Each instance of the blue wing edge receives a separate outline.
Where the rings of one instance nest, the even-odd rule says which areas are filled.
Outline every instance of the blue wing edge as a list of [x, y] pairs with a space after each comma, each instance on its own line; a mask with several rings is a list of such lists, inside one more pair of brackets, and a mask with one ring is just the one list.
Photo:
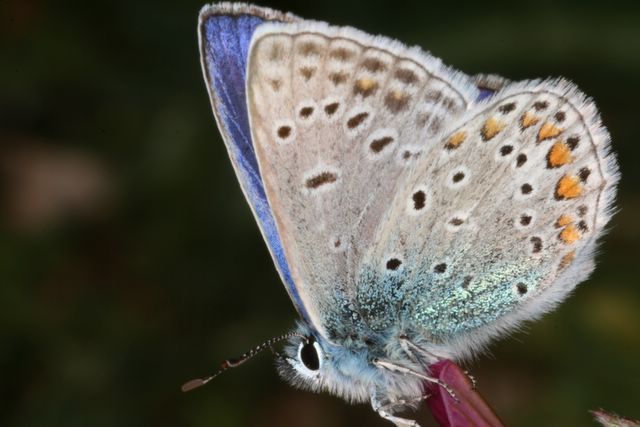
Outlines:
[[200, 10], [198, 30], [199, 42], [203, 73], [209, 93], [213, 111], [241, 187], [249, 203], [282, 280], [298, 312], [308, 324], [312, 325], [310, 316], [301, 300], [291, 275], [274, 219], [265, 192], [252, 142], [246, 102], [246, 91], [245, 86], [248, 51], [252, 36], [256, 28], [263, 23], [270, 21], [292, 22], [300, 19], [293, 15], [277, 12], [269, 9], [238, 3], [219, 3], [205, 6]]

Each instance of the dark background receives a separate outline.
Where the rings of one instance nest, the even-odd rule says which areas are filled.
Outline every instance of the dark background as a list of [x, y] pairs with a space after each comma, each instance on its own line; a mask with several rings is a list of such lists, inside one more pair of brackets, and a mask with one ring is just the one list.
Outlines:
[[[0, 425], [22, 427], [127, 426], [387, 426], [366, 406], [349, 406], [336, 398], [293, 390], [277, 378], [268, 352], [195, 393], [181, 394], [180, 383], [213, 370], [219, 361], [289, 329], [296, 317], [237, 183], [212, 116], [199, 65], [195, 23], [202, 2], [156, 0], [75, 2], [71, 1], [2, 0], [0, 8]], [[319, 2], [274, 2], [271, 6], [307, 17], [360, 28], [422, 46], [466, 73], [493, 72], [515, 79], [564, 75], [596, 99], [622, 165], [619, 210], [601, 247], [597, 272], [559, 309], [520, 333], [492, 345], [492, 352], [467, 365], [478, 378], [480, 389], [509, 426], [592, 426], [588, 410], [601, 407], [640, 419], [640, 261], [639, 123], [640, 15], [637, 9], [610, 1], [564, 3], [541, 1], [498, 5], [483, 3], [330, 0]], [[426, 425], [434, 425], [426, 411], [419, 416]]]

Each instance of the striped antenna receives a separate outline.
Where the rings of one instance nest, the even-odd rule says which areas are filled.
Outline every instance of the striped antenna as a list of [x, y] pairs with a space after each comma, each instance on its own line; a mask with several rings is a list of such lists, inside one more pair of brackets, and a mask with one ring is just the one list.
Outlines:
[[183, 384], [181, 388], [182, 392], [187, 392], [202, 386], [206, 384], [228, 369], [236, 367], [241, 365], [265, 349], [270, 347], [275, 344], [290, 337], [297, 336], [307, 340], [308, 338], [296, 332], [291, 332], [268, 340], [259, 345], [238, 357], [229, 359], [223, 361], [218, 371], [204, 378], [199, 378], [191, 380]]

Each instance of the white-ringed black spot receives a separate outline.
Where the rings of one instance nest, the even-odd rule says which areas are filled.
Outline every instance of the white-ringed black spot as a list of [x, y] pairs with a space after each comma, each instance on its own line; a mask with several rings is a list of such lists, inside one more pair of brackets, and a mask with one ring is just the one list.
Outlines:
[[591, 173], [590, 169], [586, 167], [582, 167], [584, 168], [581, 168], [578, 174], [580, 181], [584, 183], [586, 182]]
[[421, 190], [415, 192], [412, 196], [414, 210], [420, 210], [424, 208], [426, 204], [426, 194]]
[[397, 258], [390, 258], [386, 263], [386, 267], [389, 271], [390, 270], [394, 271], [398, 269], [402, 263], [402, 261]]
[[572, 151], [576, 149], [579, 144], [580, 139], [579, 136], [575, 135], [570, 137], [567, 139], [567, 144]]
[[332, 116], [336, 112], [339, 107], [339, 103], [337, 102], [332, 102], [334, 103], [327, 104], [324, 108], [325, 114], [328, 116]]
[[524, 183], [520, 188], [521, 192], [523, 195], [527, 195], [531, 193], [533, 191], [533, 187], [528, 183]]
[[353, 129], [359, 126], [369, 117], [369, 113], [367, 112], [362, 112], [355, 115], [348, 119], [347, 124], [348, 129]]
[[513, 150], [513, 146], [509, 145], [505, 145], [500, 148], [500, 153], [502, 156], [506, 156], [510, 154]]
[[290, 126], [284, 125], [285, 126], [280, 126], [277, 131], [277, 135], [282, 139], [286, 139], [291, 135], [292, 129]]
[[457, 227], [463, 224], [464, 222], [464, 220], [460, 218], [456, 217], [454, 217], [449, 221], [449, 225], [450, 224]]
[[518, 295], [523, 296], [528, 292], [528, 288], [526, 284], [521, 282], [520, 282], [516, 284], [516, 289], [518, 293]]
[[[473, 221], [469, 217], [469, 212], [461, 211], [457, 211], [452, 214], [445, 222], [445, 229], [450, 232], [454, 233], [458, 232], [462, 230], [473, 226]], [[462, 226], [465, 225], [465, 227]]]
[[555, 120], [559, 123], [561, 123], [565, 121], [566, 117], [566, 113], [563, 111], [558, 111], [554, 116]]
[[370, 144], [370, 149], [375, 153], [380, 153], [383, 149], [394, 141], [394, 138], [390, 136], [386, 136], [384, 137], [378, 138], [373, 140]]
[[310, 117], [313, 113], [314, 112], [314, 108], [310, 106], [307, 106], [300, 109], [299, 114], [301, 118], [306, 119]]
[[522, 153], [518, 155], [516, 159], [516, 167], [520, 167], [526, 163], [527, 159], [527, 155]]
[[461, 165], [454, 168], [447, 176], [444, 182], [447, 187], [451, 189], [456, 189], [464, 186], [468, 184], [469, 180], [472, 175], [471, 171], [464, 165]]
[[434, 268], [434, 272], [440, 274], [446, 272], [447, 266], [447, 264], [445, 263], [439, 263], [441, 264], [437, 264]]
[[336, 174], [331, 172], [326, 171], [318, 174], [306, 180], [305, 186], [309, 189], [316, 189], [322, 186], [327, 184], [334, 183], [338, 178]]
[[530, 225], [532, 218], [532, 216], [531, 215], [523, 214], [520, 217], [520, 223], [522, 226], [526, 226]]

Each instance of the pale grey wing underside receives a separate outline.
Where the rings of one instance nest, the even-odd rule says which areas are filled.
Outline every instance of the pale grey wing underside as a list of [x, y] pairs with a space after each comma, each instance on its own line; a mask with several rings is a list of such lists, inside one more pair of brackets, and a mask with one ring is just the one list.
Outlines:
[[[437, 146], [411, 170], [381, 224], [360, 271], [356, 304], [372, 327], [382, 329], [397, 321], [397, 311], [387, 316], [383, 306], [398, 305], [401, 319], [422, 331], [427, 341], [441, 343], [455, 354], [469, 353], [497, 334], [524, 320], [537, 317], [559, 302], [592, 271], [595, 243], [610, 218], [618, 174], [614, 156], [610, 154], [609, 136], [600, 123], [594, 104], [568, 82], [556, 80], [509, 85], [485, 104], [476, 107], [457, 120]], [[386, 267], [390, 259], [396, 259], [397, 268], [392, 271]], [[380, 301], [380, 287], [387, 298]]]
[[266, 191], [297, 289], [318, 330], [328, 337], [336, 333], [346, 313], [357, 321], [356, 286], [364, 255], [375, 245], [376, 231], [398, 192], [405, 184], [409, 172], [436, 147], [436, 136], [444, 126], [463, 114], [479, 93], [470, 79], [443, 66], [437, 59], [389, 40], [366, 35], [355, 30], [306, 22], [302, 24], [268, 25], [260, 27], [253, 39], [248, 68], [248, 103], [254, 143]]

